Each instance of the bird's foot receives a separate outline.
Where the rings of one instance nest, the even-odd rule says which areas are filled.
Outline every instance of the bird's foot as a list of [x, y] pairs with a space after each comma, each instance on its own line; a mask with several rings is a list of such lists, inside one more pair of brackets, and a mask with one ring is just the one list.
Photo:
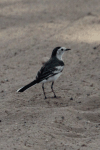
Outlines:
[[60, 96], [58, 96], [54, 95], [55, 96], [53, 97], [58, 99], [62, 97]]
[[56, 94], [55, 96], [54, 94], [54, 98], [57, 98]]
[[47, 99], [46, 95], [44, 99]]

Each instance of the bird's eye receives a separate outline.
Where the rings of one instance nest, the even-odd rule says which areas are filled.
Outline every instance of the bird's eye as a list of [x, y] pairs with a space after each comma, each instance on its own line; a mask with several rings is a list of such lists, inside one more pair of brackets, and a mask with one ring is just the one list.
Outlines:
[[63, 49], [60, 50], [63, 51]]

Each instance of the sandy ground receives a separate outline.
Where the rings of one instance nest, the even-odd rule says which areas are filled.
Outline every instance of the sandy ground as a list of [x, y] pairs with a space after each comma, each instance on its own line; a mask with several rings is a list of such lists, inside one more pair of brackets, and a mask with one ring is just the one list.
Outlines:
[[[26, 0], [0, 0], [0, 150], [100, 150], [100, 45], [100, 0]], [[16, 93], [16, 90], [22, 86], [32, 81], [41, 67], [41, 59], [44, 57], [50, 57], [52, 51], [55, 46], [64, 46], [73, 50], [67, 52], [63, 57], [65, 67], [62, 75], [55, 84], [54, 88], [57, 95], [62, 97], [56, 99], [50, 97], [54, 96], [51, 92], [50, 85], [51, 83], [46, 84], [45, 88], [48, 99], [44, 100], [41, 84], [39, 84], [29, 89], [23, 93]]]

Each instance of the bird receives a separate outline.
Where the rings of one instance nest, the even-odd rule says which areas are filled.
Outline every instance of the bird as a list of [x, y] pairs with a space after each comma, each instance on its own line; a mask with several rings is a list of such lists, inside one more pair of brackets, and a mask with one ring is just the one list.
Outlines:
[[44, 64], [38, 72], [36, 76], [35, 80], [34, 80], [28, 84], [24, 86], [17, 90], [17, 92], [23, 92], [32, 86], [38, 84], [38, 83], [42, 83], [42, 87], [44, 96], [44, 99], [48, 99], [47, 98], [44, 87], [44, 83], [48, 82], [52, 82], [51, 85], [51, 89], [54, 95], [54, 98], [58, 98], [57, 97], [54, 91], [53, 87], [54, 83], [59, 77], [61, 75], [64, 68], [64, 63], [62, 59], [62, 57], [65, 51], [67, 51], [71, 50], [71, 49], [59, 46], [57, 47], [55, 47], [52, 52], [50, 59]]

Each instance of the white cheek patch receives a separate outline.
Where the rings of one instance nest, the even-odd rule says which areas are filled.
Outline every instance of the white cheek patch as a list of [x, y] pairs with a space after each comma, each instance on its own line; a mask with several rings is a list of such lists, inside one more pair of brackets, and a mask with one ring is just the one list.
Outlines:
[[60, 51], [58, 51], [56, 57], [60, 60], [62, 60], [62, 56], [64, 52]]

